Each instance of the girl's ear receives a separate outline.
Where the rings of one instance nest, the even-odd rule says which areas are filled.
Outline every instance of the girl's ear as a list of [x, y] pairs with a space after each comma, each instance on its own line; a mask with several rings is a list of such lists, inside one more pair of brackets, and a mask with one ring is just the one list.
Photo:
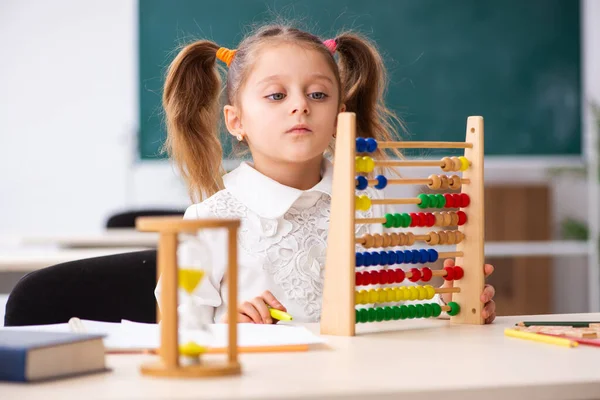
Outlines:
[[346, 105], [342, 103], [340, 107], [340, 111], [338, 112], [345, 112], [346, 110]]
[[235, 136], [239, 140], [245, 136], [241, 121], [241, 116], [238, 109], [231, 105], [226, 105], [223, 110], [224, 114], [224, 118], [227, 129], [231, 135]]

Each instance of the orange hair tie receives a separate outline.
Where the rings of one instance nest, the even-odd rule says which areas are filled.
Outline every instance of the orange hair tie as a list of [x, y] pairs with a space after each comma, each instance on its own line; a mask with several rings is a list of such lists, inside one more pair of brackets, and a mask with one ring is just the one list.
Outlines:
[[221, 47], [217, 50], [216, 57], [223, 62], [229, 67], [229, 66], [233, 59], [237, 51], [238, 50], [231, 50], [227, 48], [223, 47]]

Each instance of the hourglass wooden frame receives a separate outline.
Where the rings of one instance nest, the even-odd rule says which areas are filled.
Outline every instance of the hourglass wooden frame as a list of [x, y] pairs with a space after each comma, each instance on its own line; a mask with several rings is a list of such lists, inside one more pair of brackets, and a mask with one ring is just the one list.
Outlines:
[[159, 301], [160, 306], [157, 310], [157, 321], [160, 321], [160, 337], [159, 362], [142, 365], [141, 372], [146, 375], [168, 377], [203, 377], [229, 375], [237, 375], [241, 373], [241, 366], [238, 360], [237, 323], [228, 323], [228, 332], [227, 357], [226, 361], [214, 361], [208, 362], [203, 358], [199, 364], [181, 365], [179, 348], [178, 299], [178, 270], [177, 251], [179, 244], [179, 233], [195, 233], [199, 230], [225, 228], [228, 232], [228, 262], [227, 271], [228, 293], [228, 315], [237, 315], [238, 262], [237, 247], [237, 235], [240, 224], [240, 219], [206, 219], [184, 220], [178, 217], [141, 217], [136, 220], [136, 228], [141, 231], [159, 232], [159, 239], [157, 253], [157, 281], [161, 277], [161, 291]]
[[[449, 189], [460, 189], [463, 196], [469, 199], [468, 208], [459, 208], [469, 218], [455, 231], [441, 231], [444, 235], [453, 234], [452, 244], [456, 244], [456, 252], [439, 253], [439, 257], [455, 258], [456, 264], [462, 267], [461, 273], [455, 282], [453, 288], [445, 289], [428, 287], [429, 293], [443, 293], [452, 292], [455, 309], [435, 303], [430, 303], [426, 312], [416, 317], [432, 317], [430, 309], [437, 309], [433, 316], [441, 311], [450, 311], [451, 321], [456, 323], [480, 325], [484, 323], [481, 313], [483, 306], [480, 297], [484, 287], [484, 180], [483, 117], [469, 116], [467, 121], [465, 142], [425, 142], [395, 141], [377, 142], [371, 139], [376, 148], [443, 148], [464, 149], [464, 156], [434, 160], [368, 160], [372, 165], [367, 170], [379, 167], [441, 167], [443, 171], [462, 171], [462, 178], [457, 175], [451, 177], [441, 176], [447, 183], [451, 182]], [[356, 210], [359, 200], [368, 207], [372, 204], [411, 204], [426, 207], [421, 197], [402, 199], [369, 199], [356, 197], [359, 181], [357, 168], [358, 157], [365, 154], [358, 151], [356, 137], [356, 117], [354, 113], [345, 112], [338, 115], [328, 248], [326, 258], [322, 311], [320, 325], [322, 334], [345, 336], [354, 336], [357, 319], [362, 310], [355, 311], [357, 296], [357, 243], [367, 248], [364, 238], [355, 237], [355, 225], [361, 223], [385, 223], [385, 218], [356, 218]], [[368, 322], [382, 321], [385, 310], [385, 320], [415, 318], [415, 313], [407, 317], [402, 311], [407, 309], [399, 307], [372, 307]], [[405, 242], [399, 245], [412, 245], [416, 239], [424, 241], [431, 245], [441, 242], [435, 231], [421, 236], [406, 230], [399, 234], [404, 238], [411, 237], [412, 243]], [[426, 179], [385, 179], [386, 184], [426, 184], [440, 188], [438, 177], [433, 175]], [[385, 301], [370, 301], [361, 304], [390, 303], [390, 290], [407, 289], [398, 287], [385, 287], [381, 289], [373, 289], [372, 294]], [[428, 274], [453, 279], [446, 270], [427, 270]], [[381, 185], [378, 179], [360, 178], [371, 186]], [[405, 271], [398, 271], [402, 277], [392, 282], [402, 282]], [[395, 292], [393, 302], [397, 302], [402, 295]], [[391, 283], [388, 273], [386, 283], [378, 282], [384, 286]], [[376, 320], [372, 317], [375, 310], [379, 313]], [[377, 235], [389, 240], [390, 235]], [[384, 280], [382, 272], [378, 279]], [[388, 264], [367, 264], [361, 266]], [[460, 166], [461, 159], [466, 165]], [[360, 284], [367, 286], [373, 282]], [[433, 184], [434, 177], [438, 184]]]

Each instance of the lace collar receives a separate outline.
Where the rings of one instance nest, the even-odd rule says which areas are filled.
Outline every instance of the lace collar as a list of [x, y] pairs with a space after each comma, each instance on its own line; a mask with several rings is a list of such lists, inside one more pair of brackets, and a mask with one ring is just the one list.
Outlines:
[[224, 176], [223, 179], [225, 188], [236, 198], [258, 215], [264, 218], [277, 218], [285, 214], [301, 195], [308, 192], [320, 192], [331, 196], [333, 171], [333, 163], [324, 157], [322, 165], [321, 181], [312, 188], [305, 191], [286, 186], [264, 175], [258, 171], [248, 162], [243, 162], [235, 169]]

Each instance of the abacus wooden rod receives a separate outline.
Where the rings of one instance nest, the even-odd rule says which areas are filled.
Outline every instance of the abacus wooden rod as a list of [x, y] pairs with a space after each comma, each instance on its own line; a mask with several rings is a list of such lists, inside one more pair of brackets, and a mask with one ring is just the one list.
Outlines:
[[436, 149], [443, 148], [451, 148], [455, 149], [466, 148], [472, 148], [474, 144], [467, 142], [445, 142], [441, 141], [437, 142], [433, 141], [416, 141], [412, 142], [396, 141], [380, 141], [376, 144], [378, 148], [431, 148], [429, 149], [436, 148]]
[[443, 167], [445, 164], [445, 162], [440, 160], [410, 160], [374, 160], [374, 166], [377, 167]]
[[[413, 179], [409, 178], [401, 178], [399, 179], [388, 179], [387, 182], [388, 185], [392, 184], [393, 185], [401, 185], [405, 184], [412, 185], [428, 185], [433, 184], [433, 180], [425, 178], [420, 179], [416, 178]], [[373, 186], [378, 184], [379, 181], [376, 179], [368, 179], [367, 181], [369, 185]], [[470, 184], [470, 179], [461, 179], [460, 182], [462, 184]]]
[[371, 204], [374, 205], [397, 204], [395, 205], [402, 204], [417, 204], [415, 205], [421, 204], [421, 199], [419, 198], [392, 198], [388, 199], [371, 199]]
[[435, 288], [435, 292], [436, 294], [453, 293], [460, 293], [461, 290], [460, 287], [453, 287], [449, 288]]

